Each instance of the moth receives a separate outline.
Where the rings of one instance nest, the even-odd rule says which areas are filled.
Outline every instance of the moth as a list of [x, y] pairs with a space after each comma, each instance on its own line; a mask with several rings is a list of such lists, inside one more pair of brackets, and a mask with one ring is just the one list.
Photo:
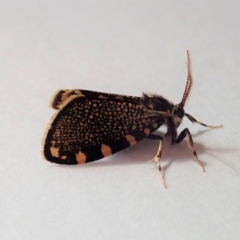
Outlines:
[[172, 144], [179, 144], [186, 136], [188, 145], [197, 161], [205, 172], [204, 167], [195, 150], [191, 134], [187, 127], [178, 135], [177, 130], [185, 115], [192, 123], [197, 123], [209, 128], [217, 128], [222, 126], [213, 126], [207, 125], [198, 121], [189, 114], [185, 112], [184, 107], [192, 86], [192, 77], [189, 53], [187, 50], [187, 60], [188, 72], [186, 86], [181, 102], [176, 105], [169, 101], [161, 95], [143, 93], [142, 97], [136, 97], [77, 89], [69, 90], [60, 90], [54, 96], [51, 105], [57, 112], [50, 124], [44, 138], [43, 151], [43, 155], [48, 161], [59, 164], [79, 164], [91, 162], [104, 158], [135, 144], [144, 138], [159, 139], [159, 146], [156, 154], [153, 160], [158, 167], [163, 184], [166, 186], [161, 166], [161, 160], [163, 137], [151, 134], [163, 125], [167, 125], [167, 131], [166, 135], [171, 137]]

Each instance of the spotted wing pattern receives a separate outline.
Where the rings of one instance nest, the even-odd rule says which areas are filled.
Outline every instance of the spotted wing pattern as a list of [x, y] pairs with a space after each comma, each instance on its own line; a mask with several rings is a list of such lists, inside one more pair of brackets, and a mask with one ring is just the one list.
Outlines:
[[56, 116], [53, 120], [46, 135], [44, 146], [44, 156], [49, 161], [61, 164], [73, 164], [91, 162], [113, 154], [125, 148], [134, 144], [144, 138], [157, 129], [165, 122], [164, 118], [160, 116], [149, 116], [148, 111], [142, 106], [140, 97], [131, 97], [100, 93], [83, 90], [80, 94], [66, 98]]

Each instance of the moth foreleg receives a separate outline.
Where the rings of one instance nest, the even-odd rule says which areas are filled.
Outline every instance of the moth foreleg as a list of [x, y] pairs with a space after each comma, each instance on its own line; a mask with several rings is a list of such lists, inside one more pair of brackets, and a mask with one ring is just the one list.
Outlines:
[[204, 173], [205, 171], [205, 169], [203, 163], [200, 161], [194, 148], [194, 146], [191, 134], [189, 130], [187, 129], [189, 128], [185, 128], [179, 135], [175, 141], [173, 141], [177, 144], [178, 144], [187, 136], [188, 147], [192, 150], [193, 153], [195, 158], [198, 162], [202, 168]]
[[223, 125], [219, 125], [215, 126], [208, 125], [198, 121], [193, 117], [190, 115], [186, 113], [185, 112], [185, 116], [193, 123], [197, 123], [205, 127], [212, 128], [219, 128], [223, 127]]

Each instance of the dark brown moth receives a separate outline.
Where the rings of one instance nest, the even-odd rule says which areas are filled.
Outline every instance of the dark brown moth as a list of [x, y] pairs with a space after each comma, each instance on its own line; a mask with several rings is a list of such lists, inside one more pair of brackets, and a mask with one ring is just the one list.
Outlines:
[[62, 164], [79, 164], [92, 162], [111, 155], [130, 146], [147, 137], [160, 140], [159, 147], [156, 156], [152, 159], [158, 166], [164, 186], [166, 186], [163, 176], [160, 162], [161, 158], [163, 137], [151, 134], [163, 125], [167, 125], [167, 133], [171, 138], [172, 144], [178, 144], [187, 136], [188, 147], [192, 150], [194, 156], [204, 171], [204, 166], [200, 161], [195, 150], [191, 134], [188, 128], [185, 128], [178, 136], [177, 129], [185, 115], [191, 122], [200, 124], [205, 127], [214, 128], [222, 127], [222, 125], [218, 126], [209, 126], [198, 121], [193, 117], [184, 111], [184, 106], [191, 90], [192, 80], [189, 52], [187, 50], [188, 62], [188, 75], [185, 90], [181, 102], [175, 105], [163, 97], [159, 95], [143, 93], [142, 97], [137, 97], [82, 90], [61, 90], [56, 93], [51, 104], [53, 108], [59, 110], [51, 122], [44, 140], [43, 153], [45, 158], [51, 162]]

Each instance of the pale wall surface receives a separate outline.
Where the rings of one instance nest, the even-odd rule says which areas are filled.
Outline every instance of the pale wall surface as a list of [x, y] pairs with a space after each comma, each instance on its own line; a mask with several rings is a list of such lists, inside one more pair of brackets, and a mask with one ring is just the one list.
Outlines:
[[[240, 81], [240, 3], [236, 1], [139, 1], [1, 1], [0, 6], [0, 185], [0, 239], [62, 240], [69, 239], [94, 240], [146, 240], [201, 240], [205, 239], [228, 240], [240, 239], [240, 140], [239, 131], [240, 111], [239, 107]], [[164, 189], [158, 175], [152, 164], [145, 162], [154, 156], [158, 147], [158, 141], [145, 140], [129, 149], [101, 161], [82, 166], [58, 166], [42, 160], [41, 151], [41, 143], [46, 126], [54, 112], [48, 105], [52, 95], [59, 88], [79, 88], [140, 96], [142, 91], [159, 93], [176, 103], [180, 102], [184, 90], [187, 71], [186, 66], [186, 48], [191, 51], [193, 73], [195, 82], [186, 107], [187, 111], [199, 120], [209, 124], [224, 124], [224, 129], [208, 130], [185, 119], [180, 129], [188, 126], [192, 133], [200, 159], [205, 163], [206, 173], [202, 172], [185, 143], [171, 147], [169, 139], [165, 139], [162, 159], [162, 163], [168, 188]]]

